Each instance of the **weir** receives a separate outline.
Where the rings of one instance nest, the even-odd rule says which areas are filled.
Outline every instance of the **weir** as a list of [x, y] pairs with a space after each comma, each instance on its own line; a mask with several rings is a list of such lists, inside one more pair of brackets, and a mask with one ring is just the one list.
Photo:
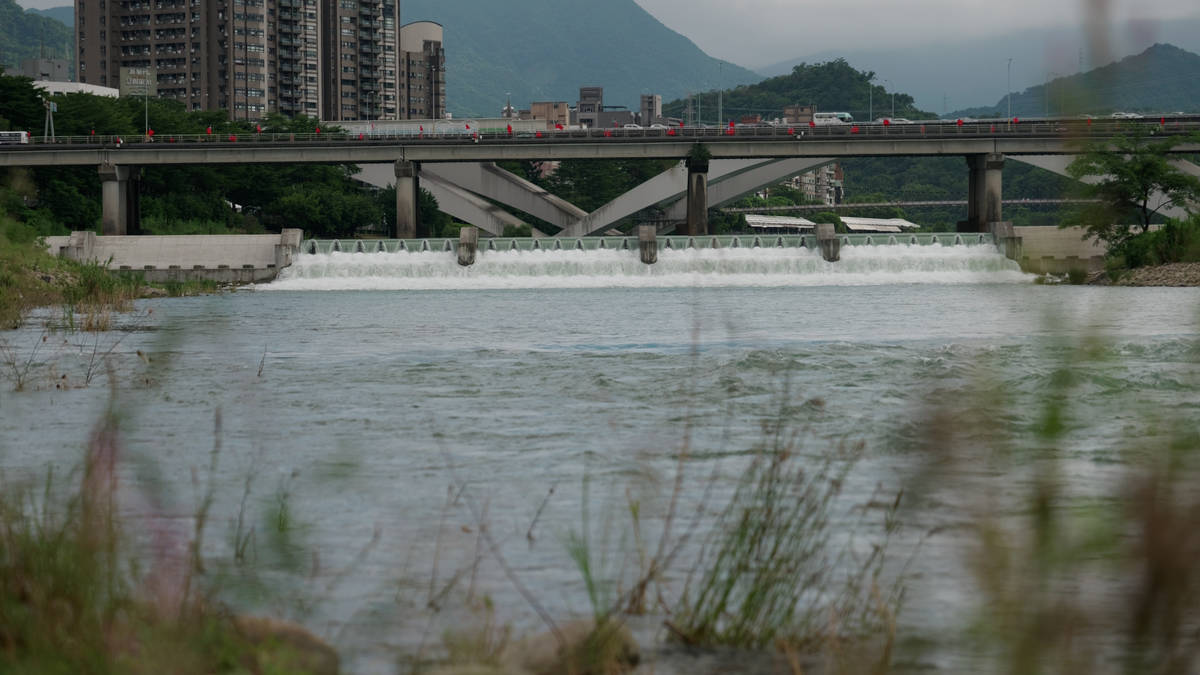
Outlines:
[[[947, 283], [1028, 283], [1030, 277], [993, 245], [990, 234], [931, 233], [896, 235], [838, 235], [839, 262], [827, 262], [816, 235], [658, 236], [653, 241], [636, 236], [568, 238], [480, 238], [474, 264], [462, 266], [460, 239], [353, 241], [307, 240], [293, 264], [263, 290], [479, 290], [529, 288], [576, 288], [765, 287]], [[652, 265], [642, 261], [647, 257], [655, 259]]]
[[[639, 236], [617, 236], [535, 238], [525, 237], [513, 238], [497, 237], [478, 240], [477, 248], [480, 253], [499, 251], [612, 250], [639, 251]], [[800, 248], [817, 250], [820, 245], [816, 234], [792, 235], [751, 235], [657, 236], [657, 250], [667, 250], [745, 248]], [[300, 253], [311, 255], [339, 252], [346, 253], [449, 252], [458, 250], [459, 238], [434, 238], [428, 239], [329, 240], [310, 239], [303, 242]], [[835, 236], [841, 246], [911, 245], [916, 246], [957, 246], [990, 244], [994, 242], [992, 233], [941, 233], [868, 234], [840, 234]]]

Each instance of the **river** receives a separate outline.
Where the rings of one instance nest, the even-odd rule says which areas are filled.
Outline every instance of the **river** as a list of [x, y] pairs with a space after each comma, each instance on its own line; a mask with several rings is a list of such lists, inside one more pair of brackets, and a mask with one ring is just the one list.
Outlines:
[[[655, 542], [682, 466], [681, 522], [711, 518], [769, 427], [783, 419], [806, 454], [861, 440], [865, 453], [848, 481], [847, 500], [857, 502], [918, 485], [927, 458], [918, 450], [932, 410], [945, 403], [973, 448], [985, 440], [971, 434], [998, 418], [1020, 438], [1037, 421], [1043, 396], [1064, 362], [1075, 372], [1071, 428], [1062, 458], [1074, 492], [1100, 494], [1123, 464], [1121, 442], [1151, 430], [1134, 401], [1176, 419], [1200, 419], [1195, 352], [1200, 289], [1039, 286], [988, 246], [871, 246], [843, 248], [843, 261], [833, 266], [806, 250], [664, 251], [658, 265], [646, 269], [627, 251], [484, 252], [475, 268], [459, 269], [450, 253], [305, 254], [273, 284], [217, 296], [143, 301], [104, 335], [46, 332], [58, 313], [49, 311], [3, 338], [13, 354], [34, 356], [25, 392], [13, 392], [11, 376], [0, 393], [0, 465], [8, 481], [30, 480], [52, 465], [60, 477], [77, 464], [91, 428], [110, 404], [122, 413], [124, 507], [133, 522], [165, 522], [185, 534], [207, 478], [220, 410], [216, 500], [205, 550], [216, 560], [230, 558], [241, 504], [255, 530], [244, 566], [224, 565], [226, 596], [235, 607], [297, 618], [337, 644], [353, 672], [394, 672], [395, 654], [437, 645], [442, 627], [466, 620], [466, 596], [491, 598], [500, 618], [527, 632], [541, 626], [478, 535], [482, 523], [493, 536], [512, 572], [556, 618], [590, 612], [582, 578], [567, 553], [568, 533], [582, 529], [584, 508], [613, 578], [632, 554], [627, 504], [633, 499], [643, 508], [647, 540]], [[912, 556], [909, 599], [901, 616], [902, 635], [947, 636], [969, 623], [974, 604], [962, 557], [965, 534], [940, 532], [968, 518], [970, 494], [940, 484], [917, 496], [896, 550]], [[1022, 491], [1029, 476], [986, 461], [956, 468], [950, 480]], [[916, 663], [950, 672], [970, 662], [970, 655], [943, 648]], [[679, 583], [696, 554], [696, 542], [686, 545], [669, 577]], [[1099, 351], [1073, 363], [1076, 346], [1103, 337]], [[1003, 391], [1005, 401], [966, 399], [973, 390]], [[654, 636], [659, 617], [639, 619], [639, 636]], [[287, 538], [270, 535], [286, 503]], [[92, 354], [111, 354], [109, 374]], [[442, 610], [430, 624], [430, 604]]]

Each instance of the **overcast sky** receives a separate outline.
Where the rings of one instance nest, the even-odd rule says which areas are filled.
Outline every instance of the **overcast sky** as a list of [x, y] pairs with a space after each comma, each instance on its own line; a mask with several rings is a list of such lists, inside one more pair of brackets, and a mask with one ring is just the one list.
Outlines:
[[909, 0], [902, 2], [895, 0], [634, 0], [663, 23], [686, 36], [711, 55], [752, 69], [826, 50], [849, 46], [859, 49], [941, 41], [965, 42], [973, 38], [998, 35], [1023, 29], [1083, 25], [1089, 16], [1108, 16], [1107, 23], [1200, 17], [1200, 0]]

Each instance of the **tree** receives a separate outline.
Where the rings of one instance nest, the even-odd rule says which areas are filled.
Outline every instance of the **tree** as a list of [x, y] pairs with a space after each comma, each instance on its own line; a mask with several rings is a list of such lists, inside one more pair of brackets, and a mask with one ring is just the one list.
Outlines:
[[1135, 237], [1145, 234], [1154, 220], [1161, 220], [1161, 210], [1173, 205], [1191, 210], [1200, 200], [1200, 180], [1170, 164], [1169, 153], [1177, 145], [1192, 138], [1176, 136], [1159, 139], [1139, 129], [1134, 129], [1107, 142], [1089, 144], [1082, 154], [1068, 166], [1067, 171], [1076, 180], [1085, 181], [1077, 190], [1084, 198], [1099, 200], [1080, 211], [1077, 216], [1062, 226], [1081, 225], [1086, 229], [1088, 237], [1104, 241], [1112, 252], [1119, 252]]

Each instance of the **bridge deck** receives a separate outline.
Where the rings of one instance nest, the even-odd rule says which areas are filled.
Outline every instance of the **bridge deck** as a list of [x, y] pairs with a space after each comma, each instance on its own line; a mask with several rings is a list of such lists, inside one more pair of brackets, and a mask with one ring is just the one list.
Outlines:
[[[0, 146], [0, 166], [94, 165], [107, 164], [142, 165], [260, 163], [378, 163], [398, 161], [446, 162], [520, 160], [556, 160], [578, 158], [638, 158], [683, 159], [695, 143], [704, 143], [713, 158], [757, 158], [1005, 154], [1077, 154], [1086, 142], [1103, 141], [1138, 128], [1166, 136], [1186, 136], [1200, 130], [1200, 118], [1185, 117], [1166, 120], [1105, 121], [1055, 120], [1012, 123], [972, 123], [882, 124], [816, 126], [690, 127], [671, 129], [589, 129], [510, 134], [504, 132], [384, 135], [380, 134], [252, 134], [247, 136], [179, 135], [159, 134], [152, 139], [106, 136], [35, 138], [31, 144]], [[1200, 152], [1200, 143], [1190, 140], [1174, 148], [1178, 152]]]

